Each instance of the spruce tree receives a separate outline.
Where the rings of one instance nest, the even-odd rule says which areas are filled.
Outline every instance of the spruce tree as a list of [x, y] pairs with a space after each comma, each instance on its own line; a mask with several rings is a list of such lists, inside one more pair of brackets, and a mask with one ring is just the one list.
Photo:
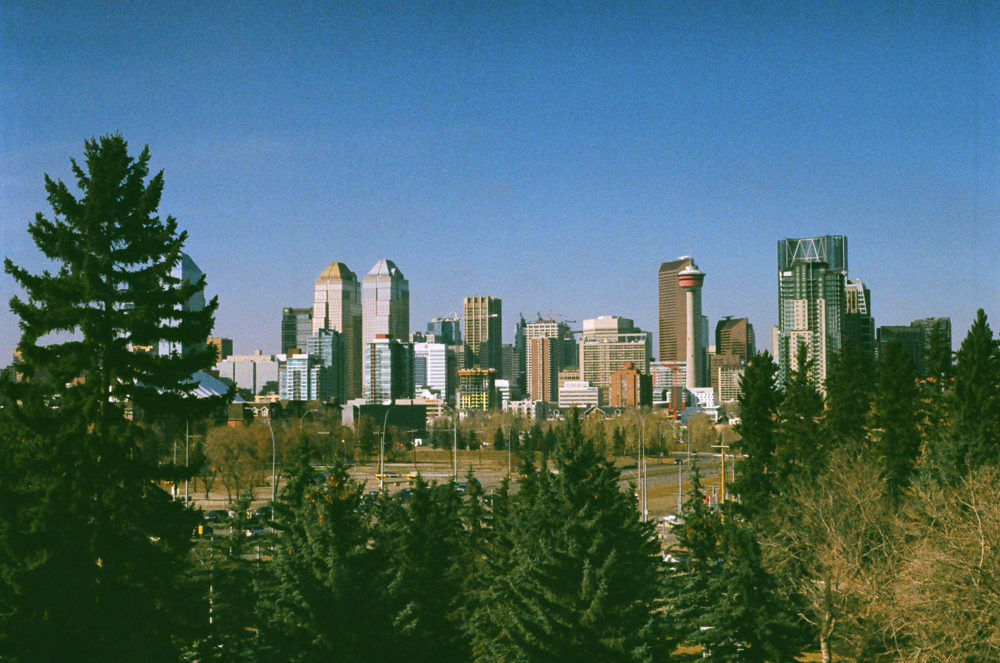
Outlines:
[[883, 346], [878, 368], [878, 373], [873, 402], [871, 429], [881, 466], [887, 496], [891, 503], [898, 503], [911, 480], [920, 451], [919, 410], [918, 390], [914, 365], [899, 342], [894, 340]]
[[815, 361], [807, 357], [809, 349], [802, 343], [797, 350], [798, 356], [797, 367], [789, 374], [782, 403], [779, 409], [777, 442], [775, 450], [775, 486], [779, 492], [785, 491], [795, 482], [801, 480], [810, 481], [822, 470], [828, 450], [825, 436], [820, 433], [819, 419], [823, 411], [823, 399], [811, 377]]
[[775, 491], [774, 480], [777, 431], [777, 415], [781, 400], [781, 393], [777, 385], [778, 367], [767, 352], [753, 356], [748, 363], [740, 382], [740, 422], [735, 428], [741, 439], [733, 445], [736, 452], [745, 456], [736, 464], [736, 478], [731, 490], [739, 501], [738, 509], [744, 516], [751, 520], [768, 509], [770, 499]]
[[581, 436], [579, 421], [572, 415], [555, 460], [555, 471], [535, 470], [522, 481], [518, 494], [503, 498], [501, 513], [494, 511], [494, 530], [468, 631], [472, 639], [473, 659], [480, 662], [507, 661], [662, 661], [669, 645], [659, 601], [662, 568], [652, 524], [640, 522], [635, 497], [618, 489], [619, 471], [596, 453], [593, 444]]
[[[0, 657], [9, 660], [176, 660], [184, 628], [185, 562], [197, 515], [171, 499], [155, 482], [165, 476], [143, 452], [154, 433], [141, 420], [195, 417], [220, 403], [193, 398], [193, 372], [210, 367], [215, 356], [206, 344], [217, 302], [213, 299], [202, 311], [185, 310], [184, 304], [204, 290], [204, 280], [186, 284], [170, 274], [181, 260], [186, 233], [178, 231], [175, 219], [156, 215], [163, 187], [162, 172], [148, 179], [149, 149], [132, 159], [121, 135], [86, 141], [84, 164], [71, 161], [80, 197], [62, 182], [45, 177], [52, 218], [39, 213], [28, 229], [36, 245], [56, 268], [36, 274], [5, 260], [4, 268], [25, 292], [9, 302], [23, 333], [18, 345], [20, 382], [7, 383], [4, 432], [0, 454], [0, 493], [4, 500], [0, 555]], [[163, 340], [190, 348], [183, 354], [160, 355], [140, 350]]]
[[871, 357], [856, 343], [847, 341], [831, 363], [826, 383], [826, 408], [823, 414], [823, 431], [830, 447], [848, 447], [859, 449], [866, 444], [868, 417], [871, 404], [875, 367]]
[[261, 637], [260, 659], [267, 661], [306, 661], [323, 660], [354, 661], [387, 660], [378, 653], [384, 644], [389, 622], [384, 594], [387, 561], [369, 546], [372, 535], [371, 515], [361, 508], [363, 485], [349, 477], [346, 466], [338, 461], [329, 470], [326, 485], [315, 486], [307, 446], [301, 445], [297, 450], [287, 483], [276, 507], [279, 524], [272, 560], [258, 586], [259, 626]]
[[954, 408], [953, 413], [955, 425], [949, 444], [944, 454], [950, 475], [955, 480], [965, 477], [968, 472], [983, 466], [1000, 464], [1000, 343], [994, 336], [984, 311], [980, 309], [956, 355]]
[[708, 616], [717, 600], [714, 577], [721, 561], [719, 547], [722, 525], [719, 512], [709, 508], [707, 497], [703, 489], [699, 468], [696, 462], [690, 471], [690, 487], [682, 507], [682, 521], [673, 528], [680, 550], [678, 559], [671, 565], [666, 584], [666, 592], [668, 599], [668, 613], [672, 628], [685, 644], [705, 646], [706, 641], [702, 627], [709, 627]]
[[389, 500], [380, 513], [374, 536], [375, 544], [389, 562], [385, 595], [388, 602], [391, 631], [384, 634], [376, 659], [387, 661], [440, 662], [469, 660], [469, 646], [459, 618], [464, 580], [460, 563], [465, 542], [461, 498], [452, 483], [429, 485], [419, 477], [406, 502], [397, 496]]

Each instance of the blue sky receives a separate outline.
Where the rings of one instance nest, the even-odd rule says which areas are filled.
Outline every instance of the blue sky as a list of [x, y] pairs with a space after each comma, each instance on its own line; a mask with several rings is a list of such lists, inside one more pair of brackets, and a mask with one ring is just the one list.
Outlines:
[[[707, 274], [702, 301], [712, 326], [722, 315], [749, 316], [763, 348], [777, 319], [776, 241], [783, 237], [847, 234], [851, 275], [871, 287], [877, 326], [944, 314], [953, 318], [956, 345], [980, 306], [1000, 324], [1000, 4], [994, 3], [569, 3], [24, 3], [2, 2], [0, 16], [0, 237], [3, 255], [37, 270], [47, 267], [26, 232], [35, 212], [47, 210], [42, 173], [70, 181], [69, 158], [81, 156], [84, 138], [120, 131], [136, 152], [148, 143], [154, 169], [166, 171], [162, 209], [190, 233], [187, 251], [208, 275], [208, 292], [220, 297], [215, 333], [234, 339], [236, 352], [277, 351], [281, 307], [310, 305], [314, 280], [331, 261], [342, 261], [362, 277], [379, 258], [392, 258], [411, 282], [411, 329], [422, 329], [431, 317], [460, 311], [464, 295], [495, 295], [503, 299], [505, 341], [511, 341], [517, 315], [555, 312], [570, 320], [613, 314], [633, 318], [642, 328], [657, 332], [656, 274], [660, 263], [690, 253]], [[0, 317], [0, 364], [6, 364], [20, 333], [6, 305]], [[16, 285], [2, 274], [0, 300], [10, 300]]]

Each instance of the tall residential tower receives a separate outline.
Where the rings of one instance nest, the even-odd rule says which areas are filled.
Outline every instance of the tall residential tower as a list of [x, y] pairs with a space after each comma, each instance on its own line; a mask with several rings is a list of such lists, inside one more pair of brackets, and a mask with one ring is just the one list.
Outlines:
[[[817, 237], [779, 240], [777, 245], [778, 253], [779, 300], [778, 352], [779, 379], [784, 384], [789, 374], [806, 358], [813, 361], [812, 375], [815, 384], [821, 389], [826, 380], [829, 363], [842, 346], [846, 303], [845, 291], [848, 267], [848, 248], [846, 235], [828, 235]], [[806, 348], [807, 357], [799, 357], [799, 346]]]
[[473, 296], [464, 298], [465, 334], [465, 341], [471, 355], [471, 365], [485, 369], [494, 368], [498, 377], [507, 377], [501, 375], [502, 365], [502, 303], [500, 298], [488, 296]]

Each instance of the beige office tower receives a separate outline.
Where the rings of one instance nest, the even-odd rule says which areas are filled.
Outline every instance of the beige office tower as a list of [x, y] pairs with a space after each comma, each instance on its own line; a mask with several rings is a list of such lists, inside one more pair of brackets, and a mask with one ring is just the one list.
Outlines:
[[320, 275], [316, 282], [312, 315], [312, 332], [314, 336], [321, 330], [327, 329], [339, 332], [343, 343], [343, 348], [340, 354], [343, 358], [340, 370], [342, 382], [345, 386], [345, 395], [349, 399], [362, 397], [362, 377], [361, 370], [362, 348], [361, 336], [362, 330], [361, 299], [360, 285], [355, 274], [342, 262], [332, 262]]
[[380, 335], [386, 335], [401, 342], [406, 342], [409, 338], [409, 284], [403, 274], [391, 260], [383, 259], [376, 263], [363, 280], [361, 288], [362, 296], [362, 344], [365, 348]]
[[580, 379], [591, 382], [595, 386], [600, 387], [605, 405], [609, 402], [612, 375], [630, 361], [638, 371], [649, 374], [649, 364], [651, 349], [650, 334], [635, 327], [632, 320], [614, 316], [602, 316], [595, 319], [583, 320], [583, 330], [579, 345], [580, 367]]
[[508, 377], [501, 374], [502, 366], [502, 303], [500, 298], [489, 296], [473, 296], [464, 298], [465, 340], [469, 352], [471, 365], [485, 369], [494, 368], [498, 377]]

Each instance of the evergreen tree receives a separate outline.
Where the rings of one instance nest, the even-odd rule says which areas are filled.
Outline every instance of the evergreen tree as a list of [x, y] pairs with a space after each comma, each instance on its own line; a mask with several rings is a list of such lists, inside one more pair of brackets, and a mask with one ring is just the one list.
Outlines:
[[939, 323], [933, 327], [925, 343], [924, 360], [925, 374], [920, 384], [920, 436], [925, 447], [929, 473], [941, 481], [957, 479], [951, 451], [955, 423], [952, 415], [954, 395], [954, 365], [950, 334], [945, 324]]
[[787, 602], [779, 595], [777, 583], [764, 567], [760, 547], [752, 531], [731, 517], [721, 528], [721, 539], [719, 549], [720, 565], [711, 582], [711, 593], [715, 598], [704, 622], [712, 627], [700, 633], [709, 661], [738, 661], [742, 663], [763, 663], [767, 661], [791, 661], [801, 652], [805, 639], [802, 624], [796, 616], [795, 605]]
[[619, 473], [611, 463], [599, 457], [591, 443], [581, 437], [579, 421], [573, 416], [567, 423], [565, 441], [556, 457], [556, 472], [534, 471], [522, 481], [518, 494], [506, 498], [501, 514], [494, 510], [494, 532], [469, 628], [475, 661], [633, 661], [662, 660], [669, 642], [658, 600], [662, 569], [652, 524], [640, 522], [634, 497], [619, 490]]
[[739, 501], [739, 511], [751, 520], [759, 514], [766, 512], [771, 497], [775, 491], [774, 481], [776, 437], [776, 418], [782, 395], [776, 382], [778, 367], [767, 352], [753, 356], [748, 363], [740, 383], [741, 391], [739, 400], [741, 422], [735, 428], [741, 439], [733, 445], [736, 452], [745, 456], [736, 466], [736, 478], [731, 490]]
[[463, 596], [464, 577], [459, 565], [465, 543], [465, 528], [461, 518], [461, 497], [452, 484], [429, 485], [419, 477], [406, 503], [398, 497], [388, 500], [381, 511], [375, 533], [376, 547], [382, 549], [391, 569], [387, 578], [386, 597], [390, 606], [392, 631], [385, 634], [376, 659], [422, 662], [468, 661], [470, 655], [466, 637], [458, 618]]
[[823, 411], [823, 399], [811, 377], [815, 361], [808, 357], [808, 350], [805, 344], [800, 344], [797, 351], [797, 367], [789, 373], [784, 395], [778, 415], [778, 442], [775, 449], [774, 478], [778, 492], [786, 491], [793, 482], [800, 480], [812, 480], [822, 470], [828, 450], [824, 437], [820, 432], [819, 419]]
[[372, 535], [371, 517], [361, 506], [363, 485], [349, 477], [346, 466], [338, 461], [329, 469], [326, 486], [315, 486], [307, 446], [297, 448], [293, 468], [277, 505], [280, 533], [276, 540], [272, 561], [258, 587], [261, 642], [260, 660], [287, 661], [335, 660], [340, 661], [389, 660], [378, 653], [388, 631], [387, 606], [384, 600], [385, 583], [383, 575], [389, 561], [381, 558], [368, 546]]
[[625, 437], [624, 433], [620, 427], [616, 426], [613, 435], [614, 454], [619, 457], [623, 457], [625, 455], [626, 445]]
[[993, 334], [984, 311], [980, 309], [956, 356], [954, 414], [955, 427], [944, 455], [949, 473], [953, 480], [961, 479], [971, 470], [1000, 463], [1000, 344]]
[[255, 525], [248, 516], [251, 502], [248, 493], [231, 505], [234, 516], [229, 525], [228, 533], [215, 536], [209, 526], [192, 551], [194, 559], [193, 571], [198, 590], [188, 609], [198, 615], [200, 624], [182, 660], [205, 662], [237, 662], [252, 660], [257, 642], [254, 633], [256, 629], [254, 581], [261, 561], [248, 558], [253, 540], [246, 536], [247, 528]]
[[699, 468], [695, 461], [690, 473], [690, 487], [682, 509], [682, 521], [673, 528], [680, 550], [679, 559], [672, 564], [666, 586], [669, 607], [668, 612], [673, 628], [678, 634], [682, 642], [692, 645], [706, 645], [702, 626], [709, 626], [708, 617], [718, 598], [715, 594], [714, 580], [720, 561], [719, 542], [722, 526], [719, 512], [709, 508], [707, 497], [702, 486]]
[[866, 444], [868, 414], [871, 408], [872, 392], [874, 384], [874, 365], [871, 358], [858, 344], [847, 341], [841, 351], [836, 355], [829, 368], [826, 384], [826, 408], [823, 414], [823, 431], [831, 447], [852, 447], [858, 449]]
[[[164, 182], [161, 172], [148, 180], [149, 149], [133, 160], [121, 135], [86, 141], [84, 165], [71, 162], [81, 196], [77, 198], [63, 182], [45, 178], [52, 220], [39, 213], [28, 229], [39, 250], [57, 267], [35, 275], [5, 259], [4, 268], [26, 293], [9, 302], [24, 332], [18, 345], [20, 382], [5, 384], [8, 406], [3, 409], [4, 433], [0, 446], [0, 494], [3, 498], [0, 555], [0, 655], [4, 660], [178, 660], [179, 636], [186, 632], [186, 560], [198, 515], [171, 499], [155, 483], [166, 476], [143, 454], [153, 430], [132, 421], [153, 415], [164, 419], [194, 417], [221, 403], [192, 398], [194, 372], [211, 366], [215, 356], [206, 344], [217, 304], [214, 299], [201, 311], [185, 310], [184, 304], [204, 290], [204, 281], [185, 283], [170, 274], [181, 260], [186, 233], [178, 231], [175, 219], [156, 215]], [[185, 347], [184, 354], [160, 355], [139, 350], [163, 340]]]
[[871, 429], [882, 468], [882, 476], [885, 483], [886, 495], [892, 503], [898, 503], [910, 481], [920, 452], [919, 411], [918, 391], [914, 365], [899, 342], [894, 340], [883, 346], [878, 368], [876, 388], [874, 392]]

